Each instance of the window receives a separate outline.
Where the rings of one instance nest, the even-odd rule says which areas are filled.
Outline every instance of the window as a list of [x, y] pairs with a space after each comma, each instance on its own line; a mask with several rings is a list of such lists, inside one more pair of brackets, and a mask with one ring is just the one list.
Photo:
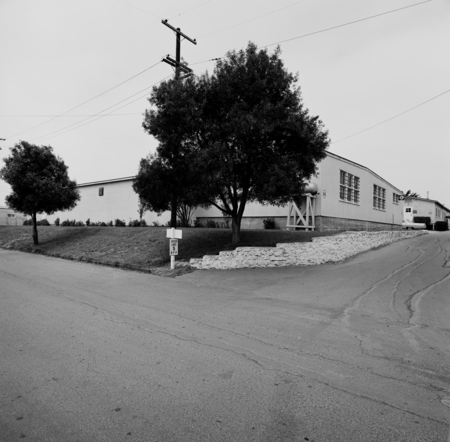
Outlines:
[[395, 193], [393, 193], [393, 203], [395, 204], [399, 204], [400, 199], [400, 195]]
[[340, 173], [340, 200], [353, 203], [358, 204], [360, 199], [360, 178], [341, 170]]
[[7, 214], [7, 217], [10, 218], [14, 218], [17, 216], [14, 214]]
[[386, 205], [386, 190], [380, 186], [374, 185], [373, 188], [373, 208], [379, 210], [383, 210], [384, 212]]
[[407, 213], [411, 213], [411, 208], [406, 208], [405, 211]]
[[99, 189], [98, 195], [99, 193], [99, 196], [103, 196], [104, 194], [104, 189], [105, 188], [101, 187]]

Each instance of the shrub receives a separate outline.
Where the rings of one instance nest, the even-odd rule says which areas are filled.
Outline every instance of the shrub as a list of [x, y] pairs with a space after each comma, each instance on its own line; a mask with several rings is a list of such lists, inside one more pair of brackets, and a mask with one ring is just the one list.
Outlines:
[[263, 220], [264, 229], [276, 229], [276, 224], [274, 219], [272, 218], [268, 218]]
[[119, 219], [115, 219], [114, 225], [116, 226], [114, 227], [122, 227], [126, 226], [126, 225], [125, 221]]
[[160, 227], [160, 225], [158, 221], [153, 221], [152, 224], [153, 227]]
[[140, 227], [146, 227], [147, 225], [146, 221], [144, 220], [146, 219], [141, 219], [140, 222]]
[[70, 226], [70, 222], [67, 218], [67, 220], [62, 221], [61, 226]]
[[104, 222], [101, 222], [97, 225], [104, 227], [105, 227], [109, 226]]
[[42, 226], [49, 226], [50, 224], [48, 220], [46, 219], [44, 219], [39, 221], [38, 220], [37, 225]]
[[27, 219], [26, 218], [23, 222], [23, 225], [26, 226], [31, 225], [31, 220]]
[[209, 228], [215, 228], [217, 227], [217, 223], [213, 220], [208, 219], [206, 222], [206, 227]]
[[128, 224], [129, 227], [139, 227], [140, 225], [140, 221], [138, 220], [130, 220]]
[[85, 226], [85, 224], [81, 221], [77, 221], [75, 224], [75, 226], [82, 227], [80, 226]]
[[60, 224], [60, 220], [61, 219], [57, 218], [55, 220], [55, 226], [59, 226]]
[[446, 221], [436, 221], [434, 226], [434, 230], [439, 231], [447, 231], [448, 229], [448, 222]]
[[90, 226], [91, 222], [90, 223], [90, 219], [89, 217], [86, 221], [86, 226]]
[[197, 217], [194, 221], [194, 227], [204, 227], [204, 226], [198, 218]]
[[112, 220], [110, 221], [106, 224], [108, 227], [112, 227], [114, 225]]

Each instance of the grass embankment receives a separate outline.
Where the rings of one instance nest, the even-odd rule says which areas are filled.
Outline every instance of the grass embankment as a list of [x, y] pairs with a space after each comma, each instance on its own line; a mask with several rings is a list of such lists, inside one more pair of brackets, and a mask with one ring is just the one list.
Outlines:
[[[169, 250], [169, 242], [166, 236], [166, 228], [160, 227], [72, 227], [38, 226], [38, 232], [40, 245], [34, 246], [32, 240], [32, 226], [0, 226], [0, 248], [10, 249], [32, 253], [38, 253], [50, 256], [143, 271], [151, 271], [156, 268], [164, 266], [170, 261]], [[191, 258], [197, 258], [207, 255], [213, 255], [225, 250], [234, 250], [236, 246], [231, 244], [231, 229], [184, 228], [183, 233], [183, 239], [179, 240], [179, 254], [176, 261], [187, 261]], [[241, 246], [270, 247], [282, 242], [308, 242], [313, 237], [330, 235], [330, 232], [313, 232], [278, 230], [241, 230]]]

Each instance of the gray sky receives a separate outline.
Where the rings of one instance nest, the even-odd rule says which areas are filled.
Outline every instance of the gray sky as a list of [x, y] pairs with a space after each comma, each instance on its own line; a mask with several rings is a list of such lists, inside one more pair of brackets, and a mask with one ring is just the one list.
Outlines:
[[[130, 176], [137, 173], [139, 160], [155, 150], [156, 141], [141, 128], [142, 114], [148, 106], [147, 98], [152, 85], [172, 74], [172, 67], [159, 61], [167, 54], [175, 55], [175, 35], [160, 22], [163, 18], [199, 43], [194, 45], [187, 41], [182, 42], [182, 56], [198, 74], [214, 68], [212, 58], [221, 57], [229, 50], [244, 48], [250, 40], [273, 51], [276, 43], [293, 39], [280, 44], [285, 65], [290, 72], [298, 72], [304, 103], [313, 115], [319, 115], [329, 132], [332, 142], [329, 151], [366, 166], [405, 192], [410, 189], [450, 206], [448, 175], [450, 160], [450, 55], [450, 0], [257, 0], [76, 0], [0, 0], [0, 135], [1, 159], [9, 154], [9, 148], [20, 140], [52, 146], [69, 167], [69, 175], [79, 183]], [[356, 135], [352, 135], [430, 100], [432, 100], [396, 118]], [[7, 184], [0, 181], [0, 206], [9, 190]], [[114, 87], [137, 74], [141, 74], [119, 86]]]

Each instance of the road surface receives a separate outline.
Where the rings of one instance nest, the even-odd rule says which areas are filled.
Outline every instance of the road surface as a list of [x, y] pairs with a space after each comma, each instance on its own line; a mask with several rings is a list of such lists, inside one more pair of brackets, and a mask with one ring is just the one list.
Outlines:
[[307, 267], [226, 271], [199, 271], [172, 279], [0, 249], [0, 441], [60, 442], [133, 441], [185, 442], [214, 441], [415, 442], [450, 442], [450, 233], [434, 232], [427, 235], [405, 240], [359, 255], [344, 263]]

